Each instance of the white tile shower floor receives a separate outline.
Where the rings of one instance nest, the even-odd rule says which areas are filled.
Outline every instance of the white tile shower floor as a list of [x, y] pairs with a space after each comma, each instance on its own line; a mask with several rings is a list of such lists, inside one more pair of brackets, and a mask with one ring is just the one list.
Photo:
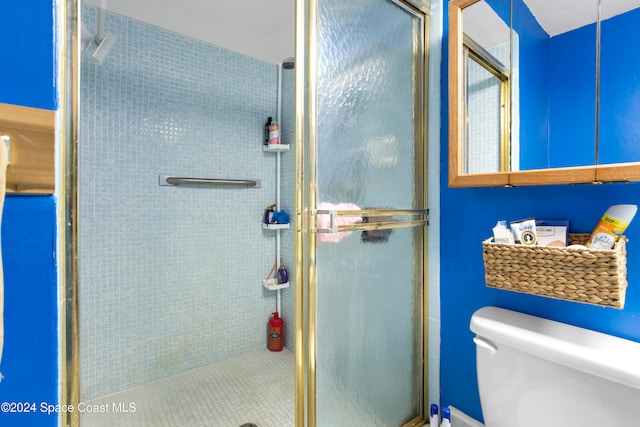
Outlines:
[[[249, 422], [261, 427], [294, 427], [294, 354], [286, 349], [276, 353], [264, 349], [252, 352], [178, 375], [158, 380], [139, 387], [88, 402], [81, 415], [81, 426], [130, 427], [171, 427], [175, 426], [194, 427], [237, 427]], [[87, 412], [94, 408], [101, 412]], [[124, 413], [123, 408], [130, 411]]]

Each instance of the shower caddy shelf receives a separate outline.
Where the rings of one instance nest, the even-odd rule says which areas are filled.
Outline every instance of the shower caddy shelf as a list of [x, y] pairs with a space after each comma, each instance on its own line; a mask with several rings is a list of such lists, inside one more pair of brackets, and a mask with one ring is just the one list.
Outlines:
[[[263, 223], [262, 225], [263, 229], [275, 231], [277, 235], [276, 264], [277, 265], [281, 264], [280, 253], [280, 230], [289, 229], [290, 227], [290, 223], [285, 224], [273, 223], [267, 224]], [[278, 165], [277, 169], [278, 173], [277, 181], [276, 185], [279, 187], [280, 184], [280, 179], [279, 175], [280, 171], [279, 162], [280, 153], [290, 151], [290, 144], [269, 144], [262, 147], [263, 152], [277, 153], [278, 161]], [[283, 283], [278, 283], [278, 278], [269, 278], [262, 281], [263, 287], [268, 290], [277, 291], [290, 287], [289, 281]], [[277, 295], [277, 303], [278, 311], [280, 311], [280, 305], [279, 301], [280, 297], [278, 292]], [[279, 205], [279, 196], [277, 196], [278, 203]], [[278, 188], [277, 193], [279, 194], [279, 188]]]
[[268, 152], [285, 152], [290, 150], [290, 145], [288, 144], [271, 144], [267, 145], [263, 145], [263, 151]]
[[275, 223], [271, 224], [264, 224], [263, 222], [263, 229], [274, 230], [288, 229], [290, 228], [290, 224], [289, 223], [285, 224], [279, 224]]
[[289, 282], [282, 283], [280, 284], [278, 283], [276, 278], [270, 278], [272, 279], [263, 280], [263, 287], [269, 290], [275, 290], [284, 289], [289, 287]]

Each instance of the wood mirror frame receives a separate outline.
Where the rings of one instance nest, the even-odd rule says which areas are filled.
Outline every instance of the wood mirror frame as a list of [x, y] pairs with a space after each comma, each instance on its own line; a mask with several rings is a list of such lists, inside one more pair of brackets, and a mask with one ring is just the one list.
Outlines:
[[564, 184], [614, 182], [625, 182], [640, 181], [640, 162], [558, 168], [538, 169], [517, 171], [464, 174], [462, 166], [463, 122], [464, 117], [463, 106], [463, 46], [462, 13], [463, 9], [482, 0], [450, 0], [448, 6], [449, 32], [449, 48], [448, 105], [449, 124], [448, 183], [450, 187], [514, 186]]

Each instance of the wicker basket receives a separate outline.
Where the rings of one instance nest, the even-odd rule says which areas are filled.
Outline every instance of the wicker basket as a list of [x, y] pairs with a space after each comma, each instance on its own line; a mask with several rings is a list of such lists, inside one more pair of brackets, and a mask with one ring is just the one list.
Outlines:
[[[620, 309], [624, 307], [626, 284], [626, 239], [623, 235], [611, 250], [535, 246], [499, 244], [493, 243], [491, 238], [483, 241], [483, 255], [485, 267], [485, 278], [487, 286], [495, 288], [602, 306], [612, 307]], [[589, 234], [569, 233], [569, 244], [584, 244], [589, 238]]]

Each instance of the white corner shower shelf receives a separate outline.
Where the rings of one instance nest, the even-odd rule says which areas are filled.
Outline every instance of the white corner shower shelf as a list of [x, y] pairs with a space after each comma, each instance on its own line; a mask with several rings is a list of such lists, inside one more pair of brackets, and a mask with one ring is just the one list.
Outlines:
[[268, 152], [285, 152], [290, 150], [290, 145], [288, 144], [271, 144], [267, 145], [263, 145], [263, 151]]
[[290, 228], [290, 224], [289, 223], [285, 224], [279, 224], [275, 223], [269, 224], [264, 224], [263, 222], [263, 229], [275, 230], [284, 229], [288, 229]]
[[269, 290], [275, 290], [287, 288], [289, 287], [289, 282], [278, 284], [277, 279], [278, 278], [273, 278], [271, 279], [263, 280], [263, 287]]

